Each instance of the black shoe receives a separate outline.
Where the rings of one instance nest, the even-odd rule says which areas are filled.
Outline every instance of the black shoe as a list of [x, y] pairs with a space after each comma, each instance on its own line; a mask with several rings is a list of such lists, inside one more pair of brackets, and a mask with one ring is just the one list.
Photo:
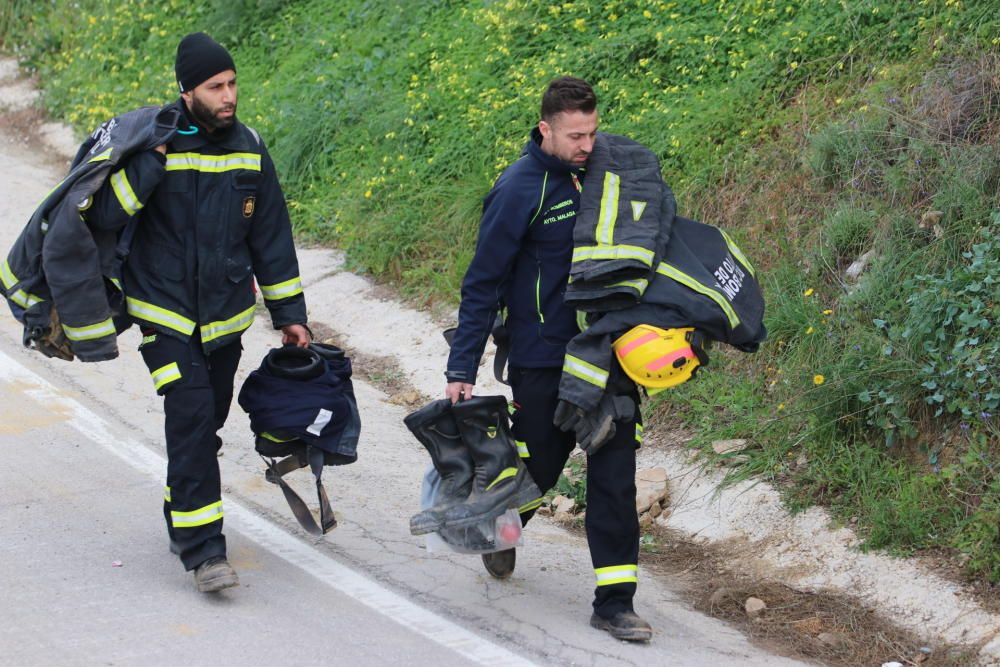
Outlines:
[[199, 592], [215, 592], [239, 585], [238, 576], [224, 556], [218, 556], [206, 560], [195, 569], [194, 576]]
[[591, 626], [609, 632], [614, 638], [627, 641], [642, 642], [648, 642], [652, 634], [651, 626], [632, 611], [623, 611], [615, 614], [609, 619], [603, 618], [594, 613], [590, 620]]
[[495, 552], [482, 554], [482, 560], [486, 570], [494, 578], [503, 580], [509, 578], [515, 569], [516, 555], [516, 550], [513, 548], [508, 549]]

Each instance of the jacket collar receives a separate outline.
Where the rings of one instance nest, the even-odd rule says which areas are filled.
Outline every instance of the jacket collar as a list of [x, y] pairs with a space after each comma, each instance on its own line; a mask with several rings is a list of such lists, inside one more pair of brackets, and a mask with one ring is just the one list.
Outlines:
[[585, 167], [579, 167], [565, 162], [554, 156], [547, 153], [542, 150], [541, 146], [542, 136], [537, 126], [531, 130], [530, 139], [523, 150], [522, 155], [529, 155], [541, 164], [545, 169], [580, 175], [585, 171]]

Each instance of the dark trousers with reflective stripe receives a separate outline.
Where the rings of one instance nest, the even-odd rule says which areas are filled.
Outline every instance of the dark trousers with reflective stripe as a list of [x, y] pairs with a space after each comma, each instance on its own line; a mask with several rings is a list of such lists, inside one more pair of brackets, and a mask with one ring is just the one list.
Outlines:
[[[637, 441], [635, 437], [635, 423], [642, 421], [637, 407], [634, 421], [617, 422], [615, 437], [587, 460], [587, 503], [585, 525], [594, 570], [637, 565], [640, 534], [635, 504], [636, 500], [635, 474]], [[536, 483], [543, 493], [554, 487], [575, 445], [574, 434], [560, 431], [552, 422], [558, 399], [558, 387], [562, 370], [558, 368], [532, 369], [511, 368], [509, 375], [516, 409], [512, 417], [512, 428], [515, 439], [525, 442], [530, 457], [522, 459]], [[634, 580], [597, 586], [595, 590], [594, 610], [600, 616], [609, 617], [620, 611], [633, 610], [632, 601], [636, 590], [635, 573], [626, 571], [626, 577]], [[522, 514], [522, 520], [527, 521], [534, 513]], [[616, 576], [608, 576], [605, 581], [614, 582]]]
[[156, 383], [161, 383], [156, 392], [164, 397], [165, 432], [168, 461], [167, 478], [168, 493], [165, 497], [164, 510], [169, 537], [180, 549], [180, 557], [186, 569], [190, 571], [209, 558], [226, 555], [226, 544], [222, 529], [221, 484], [217, 454], [222, 442], [215, 434], [224, 425], [232, 402], [234, 378], [243, 348], [238, 340], [205, 356], [197, 335], [186, 342], [143, 327], [144, 340], [140, 352]]

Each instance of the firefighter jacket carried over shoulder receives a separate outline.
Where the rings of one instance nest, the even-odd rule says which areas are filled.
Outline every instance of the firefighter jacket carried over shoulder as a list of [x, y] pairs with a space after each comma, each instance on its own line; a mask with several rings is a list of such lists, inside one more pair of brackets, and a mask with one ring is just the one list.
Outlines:
[[674, 194], [661, 177], [659, 161], [654, 153], [641, 144], [622, 136], [598, 132], [587, 166], [587, 186], [583, 191], [573, 237], [574, 246], [571, 270], [565, 299], [568, 304], [586, 312], [603, 312], [631, 306], [638, 302], [652, 278], [669, 237], [676, 209]]
[[73, 352], [84, 361], [108, 360], [117, 356], [115, 308], [121, 302], [120, 281], [120, 261], [115, 252], [119, 233], [127, 220], [115, 225], [96, 226], [89, 224], [82, 213], [92, 202], [93, 195], [133, 157], [168, 141], [175, 134], [180, 113], [174, 105], [146, 107], [129, 112], [105, 122], [80, 147], [67, 177], [48, 194], [33, 214], [0, 267], [0, 289], [15, 316], [25, 327], [25, 344], [38, 339], [52, 327], [54, 307]]
[[677, 327], [695, 327], [711, 339], [729, 344], [744, 352], [755, 352], [767, 335], [763, 320], [764, 302], [754, 268], [725, 231], [706, 224], [678, 216], [674, 220], [670, 240], [653, 276], [638, 305], [591, 316], [592, 323], [568, 343], [558, 397], [588, 411], [598, 406], [614, 375], [613, 341], [637, 324], [647, 324], [666, 329]]
[[132, 216], [140, 216], [125, 266], [123, 283], [128, 316], [134, 321], [183, 340], [198, 335], [206, 354], [238, 338], [253, 322], [256, 302], [253, 285], [254, 274], [275, 328], [307, 322], [304, 297], [287, 209], [271, 158], [256, 132], [236, 120], [230, 127], [209, 133], [190, 120], [182, 99], [173, 104], [181, 112], [181, 125], [167, 147], [166, 156], [152, 150], [139, 154], [113, 175], [84, 214], [97, 225], [115, 228]]

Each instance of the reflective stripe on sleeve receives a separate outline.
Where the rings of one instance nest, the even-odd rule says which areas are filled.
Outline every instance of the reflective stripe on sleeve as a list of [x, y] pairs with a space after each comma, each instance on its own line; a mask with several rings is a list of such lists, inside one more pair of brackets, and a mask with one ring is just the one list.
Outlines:
[[574, 248], [571, 262], [576, 263], [588, 260], [617, 260], [628, 259], [637, 260], [651, 267], [654, 259], [654, 252], [648, 249], [637, 246], [623, 245], [599, 245], [597, 246], [583, 246]]
[[295, 278], [273, 285], [259, 285], [263, 297], [267, 300], [276, 300], [290, 297], [303, 293], [303, 288], [300, 277], [296, 276]]
[[[15, 291], [8, 293], [7, 297], [16, 304], [23, 308], [27, 309], [38, 303], [41, 303], [44, 299], [26, 292], [22, 288]], [[6, 290], [10, 290], [19, 281], [10, 268], [6, 258], [0, 266], [0, 280]]]
[[202, 342], [207, 342], [228, 334], [240, 332], [248, 328], [253, 322], [254, 311], [257, 306], [252, 306], [231, 318], [221, 321], [212, 322], [201, 326], [200, 329]]
[[580, 379], [604, 389], [608, 380], [608, 373], [598, 367], [583, 360], [567, 354], [564, 360], [563, 371]]
[[220, 500], [199, 509], [187, 512], [171, 511], [172, 524], [174, 528], [195, 527], [207, 524], [222, 519], [224, 515], [222, 505], [222, 501]]
[[192, 170], [196, 171], [216, 173], [241, 169], [256, 171], [261, 171], [261, 154], [249, 153], [234, 153], [222, 155], [209, 155], [189, 152], [187, 153], [167, 153], [166, 158], [166, 171]]
[[643, 441], [644, 429], [643, 425], [639, 423], [635, 423], [635, 439], [638, 444], [641, 445]]
[[633, 564], [626, 565], [612, 566], [595, 569], [596, 583], [597, 587], [612, 585], [622, 583], [637, 583], [637, 565]]
[[135, 215], [143, 206], [136, 195], [127, 178], [123, 168], [113, 174], [110, 179], [114, 193], [123, 210], [130, 216]]
[[164, 326], [189, 336], [194, 332], [196, 326], [195, 322], [179, 314], [132, 297], [126, 297], [127, 307], [127, 312], [135, 317]]
[[171, 487], [169, 486], [165, 486], [164, 489], [164, 499], [167, 503], [171, 502]]
[[618, 213], [620, 182], [620, 177], [609, 170], [605, 175], [597, 228], [595, 236], [599, 246], [609, 246], [613, 244], [613, 235]]
[[109, 318], [99, 323], [82, 327], [71, 327], [65, 324], [61, 325], [67, 337], [73, 341], [83, 341], [97, 339], [106, 336], [115, 334], [116, 330], [111, 318]]
[[166, 385], [177, 380], [181, 379], [182, 375], [176, 362], [173, 362], [151, 372], [151, 376], [153, 380], [155, 389], [158, 391]]

